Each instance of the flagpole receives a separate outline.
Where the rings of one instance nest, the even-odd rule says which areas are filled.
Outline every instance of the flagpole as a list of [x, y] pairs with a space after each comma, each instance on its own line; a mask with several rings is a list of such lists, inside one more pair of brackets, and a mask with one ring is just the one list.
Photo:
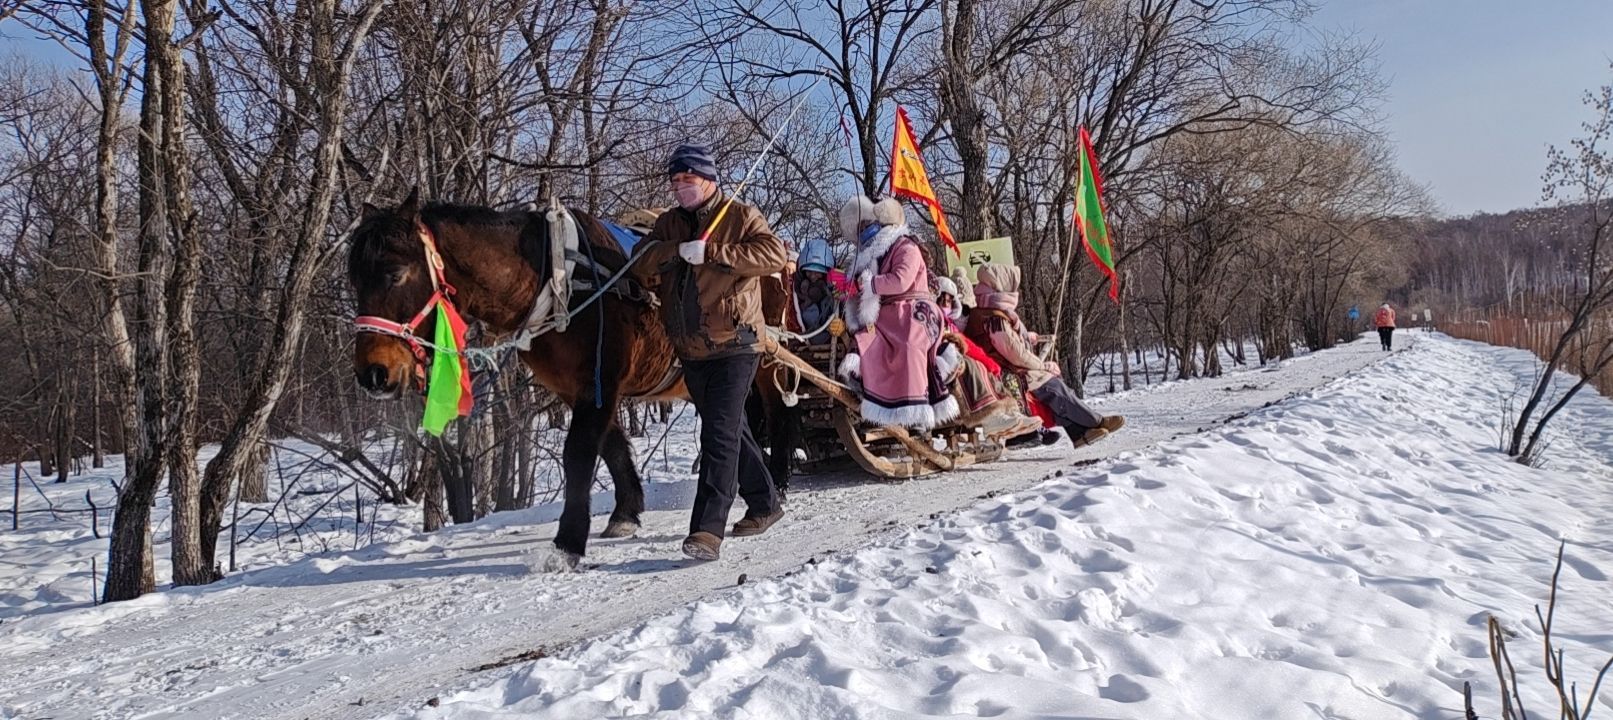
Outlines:
[[[1064, 305], [1070, 280], [1071, 260], [1076, 255], [1077, 245], [1081, 241], [1081, 233], [1076, 226], [1076, 211], [1074, 206], [1079, 192], [1079, 185], [1081, 181], [1078, 177], [1076, 192], [1072, 194], [1072, 216], [1070, 222], [1070, 241], [1064, 249], [1063, 267], [1057, 302], [1055, 306], [1053, 329], [1053, 335], [1056, 339], [1060, 332], [1064, 310]], [[1079, 153], [1084, 152], [1084, 148], [1077, 138], [1077, 172], [1079, 176], [1080, 160]]]
[[1065, 248], [1065, 254], [1057, 302], [1055, 306], [1053, 329], [1052, 335], [1056, 338], [1060, 332], [1071, 269], [1071, 259], [1075, 254], [1076, 246], [1080, 239], [1080, 233], [1074, 227], [1074, 221], [1072, 217], [1071, 226], [1071, 240]]

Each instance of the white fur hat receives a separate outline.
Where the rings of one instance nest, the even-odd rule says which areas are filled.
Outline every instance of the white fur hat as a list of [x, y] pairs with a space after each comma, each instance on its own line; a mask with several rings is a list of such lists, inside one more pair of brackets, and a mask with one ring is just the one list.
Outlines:
[[859, 231], [867, 222], [888, 226], [902, 225], [906, 222], [904, 209], [896, 199], [887, 197], [876, 202], [860, 194], [852, 197], [840, 208], [838, 217], [843, 239], [856, 247]]
[[937, 276], [932, 279], [935, 287], [935, 293], [938, 297], [943, 294], [951, 295], [955, 298], [958, 298], [958, 286], [953, 280], [945, 276]]

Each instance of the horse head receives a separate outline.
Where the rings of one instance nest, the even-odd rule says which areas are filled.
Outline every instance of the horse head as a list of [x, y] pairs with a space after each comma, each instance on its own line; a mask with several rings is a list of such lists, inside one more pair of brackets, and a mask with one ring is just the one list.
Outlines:
[[414, 190], [400, 205], [387, 209], [364, 204], [361, 221], [350, 237], [348, 277], [355, 294], [359, 331], [355, 339], [354, 368], [358, 384], [375, 398], [399, 398], [404, 388], [424, 377], [426, 354], [416, 338], [431, 339], [434, 328], [433, 308], [441, 290], [440, 267], [432, 267], [429, 230], [421, 223], [418, 190]]

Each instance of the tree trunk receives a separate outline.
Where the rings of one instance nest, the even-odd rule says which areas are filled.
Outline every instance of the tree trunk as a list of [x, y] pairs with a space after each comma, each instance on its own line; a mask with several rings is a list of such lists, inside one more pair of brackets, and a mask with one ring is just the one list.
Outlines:
[[1065, 358], [1066, 378], [1074, 381], [1069, 383], [1077, 396], [1081, 398], [1086, 398], [1085, 377], [1085, 366], [1086, 353], [1084, 332], [1085, 318], [1084, 309], [1078, 305], [1074, 327], [1074, 352], [1072, 357]]
[[527, 417], [517, 425], [514, 440], [517, 444], [517, 467], [516, 471], [518, 487], [515, 502], [515, 509], [519, 509], [531, 507], [535, 490], [533, 437], [531, 431], [531, 418]]
[[209, 559], [215, 556], [216, 537], [231, 488], [251, 459], [250, 447], [264, 442], [270, 418], [283, 393], [302, 337], [313, 282], [326, 256], [320, 246], [327, 233], [340, 167], [344, 120], [348, 103], [348, 88], [354, 59], [382, 6], [381, 0], [370, 0], [356, 13], [342, 16], [355, 18], [352, 26], [343, 33], [345, 44], [338, 44], [336, 3], [319, 2], [308, 14], [311, 49], [308, 79], [318, 97], [316, 108], [308, 108], [317, 119], [317, 143], [308, 193], [300, 212], [284, 288], [280, 296], [268, 351], [233, 427], [205, 472], [201, 502], [202, 524], [211, 530], [202, 535], [203, 555]]
[[[129, 483], [134, 465], [128, 457], [136, 432], [137, 404], [134, 387], [135, 353], [121, 297], [118, 267], [119, 250], [117, 228], [119, 179], [117, 157], [123, 105], [126, 94], [123, 61], [138, 15], [133, 12], [124, 12], [111, 49], [106, 47], [105, 26], [107, 21], [105, 0], [91, 0], [86, 15], [86, 31], [99, 101], [99, 122], [96, 153], [97, 172], [93, 248], [95, 272], [93, 281], [102, 314], [100, 329], [105, 348], [110, 354], [113, 398], [118, 414], [116, 447], [126, 454], [124, 483]], [[97, 438], [99, 442], [100, 394], [100, 373], [97, 365]], [[96, 467], [102, 467], [99, 452]]]
[[474, 521], [474, 488], [473, 475], [474, 469], [469, 450], [471, 429], [462, 426], [460, 430], [460, 447], [458, 451], [445, 440], [435, 444], [435, 451], [439, 453], [439, 474], [447, 502], [446, 508], [452, 521], [457, 525]]
[[1127, 323], [1127, 306], [1126, 299], [1128, 298], [1131, 279], [1129, 268], [1125, 273], [1120, 306], [1117, 308], [1118, 314], [1118, 329], [1120, 341], [1120, 355], [1122, 367], [1122, 388], [1128, 391], [1133, 389], [1131, 373], [1130, 340]]
[[951, 126], [951, 133], [961, 168], [961, 193], [958, 237], [964, 242], [988, 238], [994, 229], [995, 211], [988, 174], [990, 149], [987, 134], [987, 119], [977, 92], [974, 62], [978, 7], [976, 0], [944, 0], [941, 5], [942, 55], [939, 94], [943, 117]]
[[269, 502], [267, 482], [267, 466], [270, 448], [268, 442], [258, 442], [247, 453], [247, 459], [242, 467], [238, 492], [242, 502], [255, 503]]
[[519, 462], [516, 442], [506, 433], [498, 441], [497, 461], [494, 470], [496, 481], [493, 495], [494, 511], [499, 512], [518, 509], [517, 500], [519, 481], [518, 468]]
[[1558, 367], [1567, 349], [1578, 335], [1583, 325], [1584, 319], [1582, 313], [1577, 313], [1559, 338], [1549, 359], [1528, 400], [1518, 415], [1507, 451], [1508, 456], [1516, 457], [1521, 454], [1524, 442], [1533, 414], [1548, 393]]
[[[160, 482], [167, 454], [167, 327], [165, 289], [168, 272], [166, 265], [169, 218], [162, 158], [164, 128], [162, 105], [164, 79], [160, 61], [148, 53], [145, 65], [137, 153], [139, 187], [138, 300], [136, 304], [134, 348], [136, 363], [133, 435], [128, 452], [130, 469], [119, 496], [109, 555], [104, 601], [128, 600], [154, 589], [153, 560], [151, 556], [150, 507]], [[172, 0], [144, 4], [145, 37], [171, 38], [174, 17]]]
[[629, 419], [629, 433], [630, 437], [642, 438], [647, 435], [646, 421], [648, 412], [647, 407], [641, 403], [626, 403], [624, 409]]
[[494, 418], [492, 425], [493, 441], [497, 451], [497, 459], [493, 471], [496, 482], [491, 497], [496, 512], [517, 509], [517, 502], [519, 478], [519, 448], [522, 439], [520, 416], [524, 413], [526, 396], [519, 373], [510, 372], [500, 375], [499, 391], [503, 396], [503, 402], [496, 403], [491, 411]]
[[102, 381], [99, 354], [95, 354], [92, 364], [93, 392], [92, 405], [93, 426], [92, 435], [92, 468], [97, 469], [104, 468], [104, 456], [102, 410]]
[[466, 486], [471, 489], [471, 520], [485, 517], [492, 509], [497, 484], [495, 454], [497, 447], [491, 414], [484, 410], [472, 415], [462, 427], [463, 449], [461, 456], [461, 472], [466, 480]]
[[[150, 515], [156, 480], [143, 474], [126, 476], [125, 491], [120, 494], [114, 516], [106, 580], [102, 594], [102, 603], [136, 598], [155, 589], [153, 558], [151, 546]], [[128, 492], [133, 487], [138, 492]], [[147, 465], [143, 470], [150, 471]]]
[[420, 462], [416, 479], [420, 490], [423, 516], [423, 532], [433, 532], [444, 526], [443, 505], [443, 480], [438, 455], [428, 448], [420, 454]]
[[73, 452], [71, 444], [71, 424], [70, 420], [71, 406], [65, 393], [60, 393], [60, 408], [57, 414], [55, 426], [55, 453], [57, 465], [57, 483], [67, 483], [73, 463]]
[[55, 450], [45, 443], [42, 442], [36, 446], [35, 450], [39, 465], [40, 477], [45, 478], [56, 474], [55, 466]]
[[196, 462], [200, 369], [200, 352], [193, 321], [201, 269], [201, 250], [189, 194], [189, 158], [186, 146], [185, 119], [185, 69], [180, 50], [172, 39], [178, 8], [177, 0], [148, 0], [144, 5], [147, 23], [145, 37], [147, 63], [155, 66], [160, 76], [159, 86], [144, 88], [147, 95], [156, 94], [162, 127], [157, 160], [163, 177], [168, 233], [172, 243], [173, 269], [165, 288], [169, 384], [167, 398], [166, 446], [172, 508], [172, 554], [174, 582], [179, 585], [203, 584], [216, 578], [210, 556], [203, 556], [200, 537], [209, 531], [199, 523], [200, 480]]
[[1609, 354], [1609, 347], [1604, 345], [1599, 354], [1599, 358], [1595, 365], [1587, 371], [1582, 367], [1581, 378], [1554, 403], [1541, 417], [1530, 434], [1527, 444], [1517, 458], [1523, 462], [1530, 462], [1534, 460], [1544, 430], [1553, 417], [1573, 399], [1578, 392], [1604, 371], [1613, 360], [1613, 354]]

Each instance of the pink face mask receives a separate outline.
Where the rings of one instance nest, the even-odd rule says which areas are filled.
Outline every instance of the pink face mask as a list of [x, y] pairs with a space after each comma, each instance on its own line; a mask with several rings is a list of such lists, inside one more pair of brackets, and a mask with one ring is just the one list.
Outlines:
[[706, 188], [699, 184], [677, 185], [674, 189], [675, 198], [681, 207], [691, 210], [699, 207], [707, 198]]

